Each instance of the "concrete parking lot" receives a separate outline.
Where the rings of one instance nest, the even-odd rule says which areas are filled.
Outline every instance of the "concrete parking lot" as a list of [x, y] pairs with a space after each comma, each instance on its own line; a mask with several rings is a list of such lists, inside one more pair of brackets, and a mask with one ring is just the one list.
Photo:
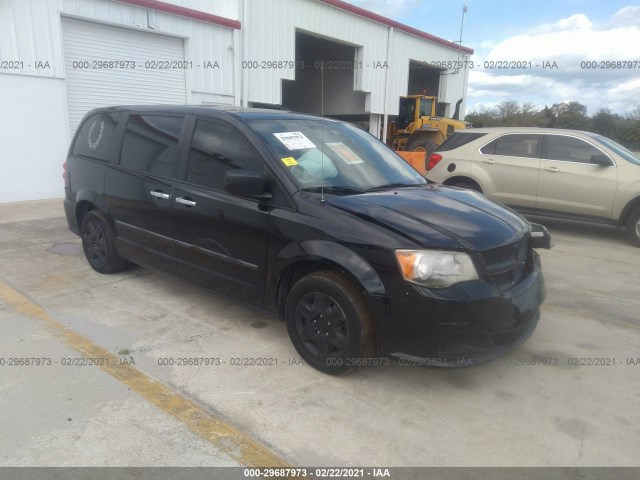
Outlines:
[[[0, 413], [4, 432], [0, 437], [0, 466], [80, 466], [241, 465], [264, 454], [296, 466], [640, 466], [637, 453], [640, 437], [640, 250], [628, 243], [624, 231], [608, 227], [544, 220], [554, 236], [555, 249], [541, 252], [548, 293], [538, 329], [527, 343], [507, 356], [481, 366], [456, 370], [397, 366], [361, 368], [344, 377], [328, 377], [303, 364], [289, 340], [283, 323], [181, 279], [137, 267], [108, 277], [94, 272], [84, 259], [79, 238], [68, 231], [60, 200], [0, 205], [0, 352], [6, 363], [0, 367]], [[126, 365], [124, 373], [90, 365], [66, 365], [68, 358], [85, 358], [93, 351], [105, 352]], [[9, 357], [52, 358], [51, 365], [7, 365]], [[231, 426], [228, 435], [208, 434], [205, 429], [219, 421]], [[242, 365], [242, 358], [270, 358], [271, 366]], [[180, 360], [193, 359], [212, 359], [209, 365]], [[139, 386], [152, 382], [156, 390]]]

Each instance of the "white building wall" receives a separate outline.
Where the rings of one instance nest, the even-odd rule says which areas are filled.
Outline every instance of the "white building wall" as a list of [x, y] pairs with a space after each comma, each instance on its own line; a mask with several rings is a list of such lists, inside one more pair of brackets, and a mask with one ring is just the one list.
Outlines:
[[[61, 169], [67, 153], [70, 132], [65, 87], [66, 78], [61, 27], [61, 15], [69, 17], [185, 39], [185, 59], [194, 61], [194, 69], [185, 71], [187, 78], [187, 102], [194, 103], [239, 104], [239, 98], [236, 63], [234, 53], [237, 49], [237, 36], [231, 28], [134, 6], [111, 0], [0, 0], [0, 59], [23, 61], [20, 69], [0, 71], [0, 96], [1, 100], [0, 123], [2, 140], [0, 144], [0, 167], [4, 173], [0, 177], [0, 202], [61, 197], [65, 194], [61, 178]], [[237, 11], [237, 1], [209, 2], [202, 0], [192, 0], [196, 2], [216, 4], [215, 8], [209, 8], [208, 13], [224, 16]], [[218, 69], [204, 69], [204, 60], [218, 63]], [[37, 68], [38, 62], [49, 62], [47, 67]]]
[[164, 2], [219, 16], [230, 19], [239, 20], [240, 5], [243, 0], [163, 0]]
[[[246, 9], [241, 20], [246, 27], [242, 32], [244, 39], [244, 61], [283, 60], [295, 60], [295, 35], [296, 29], [350, 45], [363, 47], [363, 72], [361, 90], [372, 94], [370, 106], [373, 112], [382, 111], [382, 100], [384, 96], [380, 86], [384, 85], [385, 70], [372, 68], [373, 62], [379, 60], [380, 52], [386, 52], [387, 31], [388, 27], [323, 3], [305, 0], [251, 0], [246, 2]], [[248, 79], [247, 100], [255, 102], [281, 104], [281, 79], [293, 80], [295, 73], [294, 68], [280, 69], [244, 69]]]
[[[187, 38], [185, 58], [194, 61], [193, 69], [189, 71], [188, 92], [234, 98], [234, 40], [233, 29], [110, 0], [3, 0], [0, 4], [0, 56], [3, 60], [24, 59], [24, 68], [19, 71], [2, 71], [7, 74], [33, 75], [42, 77], [65, 78], [62, 43], [60, 16], [64, 15], [126, 28], [132, 28], [145, 32]], [[205, 60], [218, 61], [219, 69], [206, 69], [203, 64]], [[35, 60], [48, 61], [51, 67], [35, 69]], [[236, 2], [210, 2], [226, 6], [219, 10], [228, 11]]]
[[66, 159], [68, 147], [68, 138], [65, 120], [64, 80], [32, 76], [0, 74], [0, 146], [0, 203], [49, 198], [62, 198], [64, 191], [64, 182], [62, 177], [63, 163]]
[[[469, 58], [463, 52], [459, 52], [443, 45], [437, 44], [396, 29], [393, 34], [389, 57], [394, 67], [390, 70], [387, 102], [386, 106], [388, 114], [394, 115], [398, 113], [398, 97], [409, 94], [414, 94], [417, 92], [406, 92], [409, 78], [409, 65], [411, 60], [429, 63], [436, 62], [464, 60]], [[441, 76], [439, 96], [439, 101], [454, 104], [462, 95], [465, 78], [468, 74], [468, 69], [461, 69], [459, 74], [451, 74], [451, 70], [446, 70], [449, 74]]]
[[[243, 61], [284, 60], [295, 60], [295, 29], [361, 48], [362, 71], [359, 88], [369, 94], [366, 105], [369, 113], [388, 114], [393, 115], [398, 113], [398, 97], [407, 95], [410, 60], [425, 62], [458, 60], [463, 58], [458, 51], [445, 46], [405, 32], [371, 20], [323, 3], [306, 0], [245, 0], [246, 10], [240, 19], [243, 23], [244, 51]], [[293, 80], [295, 72], [293, 68], [281, 69], [243, 69], [247, 79], [247, 100], [254, 102], [281, 104], [281, 79]], [[455, 104], [462, 94], [468, 70], [461, 70], [460, 75], [448, 75], [440, 87], [446, 94], [441, 101]], [[375, 68], [387, 61], [388, 68]]]
[[[467, 100], [466, 96], [469, 76], [469, 68], [453, 70], [447, 70], [447, 74], [441, 76], [440, 89], [440, 101], [445, 102], [450, 104], [451, 108], [449, 115], [453, 115], [456, 103], [460, 98], [464, 98], [460, 108], [460, 119], [463, 119]], [[460, 55], [461, 62], [468, 62], [470, 57], [469, 55]]]

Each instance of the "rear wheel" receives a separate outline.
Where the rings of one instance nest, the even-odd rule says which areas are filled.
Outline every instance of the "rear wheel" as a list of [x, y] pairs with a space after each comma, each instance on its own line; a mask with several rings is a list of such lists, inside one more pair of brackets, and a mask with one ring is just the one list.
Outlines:
[[362, 359], [374, 354], [373, 323], [362, 293], [350, 279], [343, 274], [332, 271], [321, 271], [305, 276], [293, 286], [287, 300], [285, 312], [285, 319], [289, 335], [294, 346], [305, 362], [324, 373], [333, 374], [340, 374], [351, 371]]
[[96, 210], [92, 210], [85, 215], [82, 221], [80, 230], [83, 248], [86, 257], [88, 262], [92, 268], [100, 273], [107, 274], [118, 272], [127, 266], [128, 262], [117, 254], [115, 247], [114, 238], [112, 231], [106, 219], [103, 214]]
[[632, 212], [627, 221], [626, 230], [627, 230], [627, 234], [632, 243], [640, 248], [640, 208], [638, 208]]
[[406, 147], [406, 151], [425, 152], [425, 161], [428, 165], [431, 154], [435, 151], [436, 147], [437, 148], [434, 142], [424, 136], [418, 136], [410, 139], [409, 140]]

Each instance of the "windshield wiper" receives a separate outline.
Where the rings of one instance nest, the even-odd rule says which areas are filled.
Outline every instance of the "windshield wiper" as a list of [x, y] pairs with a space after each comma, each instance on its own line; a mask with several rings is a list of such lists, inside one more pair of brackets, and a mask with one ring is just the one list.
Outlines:
[[349, 186], [324, 186], [324, 190], [321, 186], [315, 186], [313, 187], [309, 187], [303, 188], [300, 190], [309, 192], [320, 193], [323, 189], [325, 193], [341, 194], [364, 193], [367, 191], [361, 188]]
[[409, 184], [397, 182], [398, 183], [391, 183], [373, 187], [366, 189], [366, 192], [372, 192], [379, 191], [396, 188], [403, 187], [411, 187], [420, 185], [424, 185], [422, 183], [416, 184]]

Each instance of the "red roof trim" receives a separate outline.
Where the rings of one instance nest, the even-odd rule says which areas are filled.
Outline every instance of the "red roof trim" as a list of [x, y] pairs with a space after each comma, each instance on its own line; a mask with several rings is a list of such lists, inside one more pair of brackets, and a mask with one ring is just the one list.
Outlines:
[[387, 18], [341, 0], [317, 0], [323, 3], [348, 11], [355, 14], [397, 29], [444, 46], [470, 54], [474, 54], [474, 50], [468, 47], [461, 46], [456, 43], [445, 40], [441, 38], [406, 25]]
[[196, 10], [171, 4], [157, 0], [115, 0], [120, 2], [129, 4], [144, 8], [152, 9], [179, 16], [185, 17], [234, 29], [240, 29], [242, 24], [238, 21]]

